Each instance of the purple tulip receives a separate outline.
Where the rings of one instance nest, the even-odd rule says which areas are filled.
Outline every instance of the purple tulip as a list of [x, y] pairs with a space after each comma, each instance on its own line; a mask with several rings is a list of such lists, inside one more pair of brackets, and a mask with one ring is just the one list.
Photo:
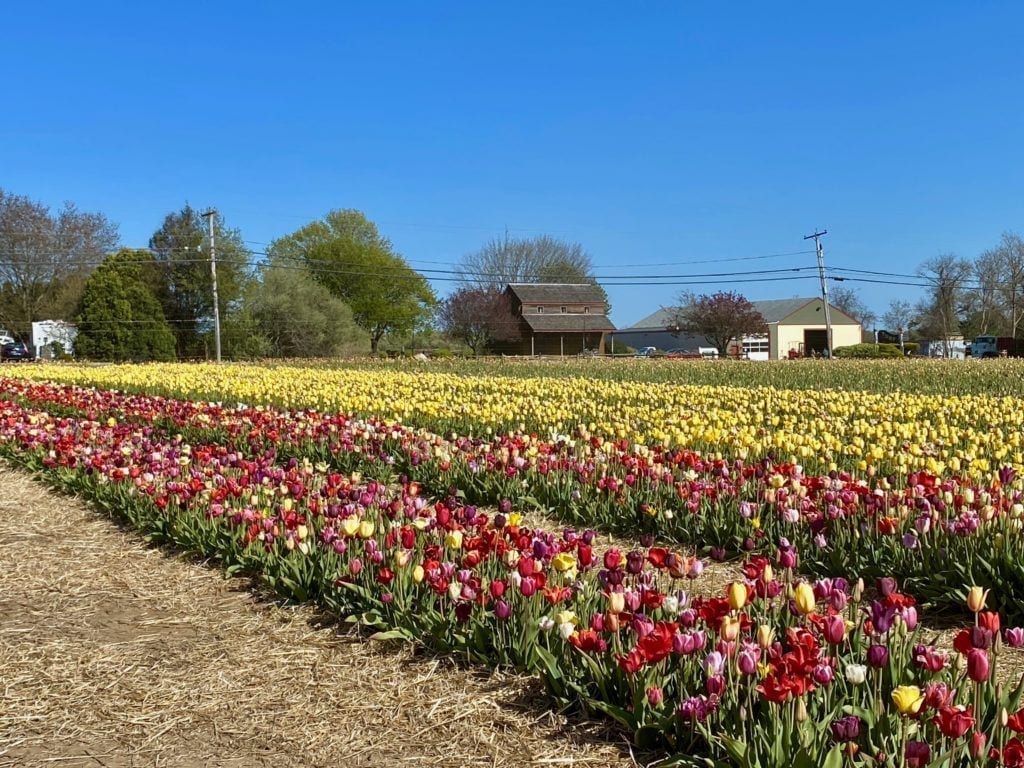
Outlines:
[[879, 592], [883, 597], [887, 597], [896, 591], [897, 584], [895, 579], [891, 577], [883, 577], [878, 579], [877, 586]]
[[873, 645], [869, 647], [867, 654], [867, 662], [870, 667], [878, 669], [886, 665], [888, 661], [889, 654], [888, 647], [881, 645]]
[[834, 740], [840, 743], [856, 741], [860, 735], [862, 722], [859, 717], [852, 715], [848, 715], [833, 721], [830, 727], [831, 733]]
[[826, 664], [818, 664], [812, 671], [812, 677], [817, 684], [823, 686], [827, 686], [833, 681], [835, 672], [833, 666]]
[[512, 610], [509, 604], [502, 599], [495, 602], [494, 611], [497, 618], [502, 621], [507, 620], [511, 615]]

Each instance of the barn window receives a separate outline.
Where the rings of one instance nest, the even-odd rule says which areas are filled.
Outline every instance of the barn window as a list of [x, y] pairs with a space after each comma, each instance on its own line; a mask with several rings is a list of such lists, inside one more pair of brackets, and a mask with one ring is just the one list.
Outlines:
[[566, 306], [561, 306], [561, 313], [564, 314], [568, 311], [567, 310]]
[[538, 314], [542, 314], [544, 310], [543, 306], [537, 306], [536, 310]]

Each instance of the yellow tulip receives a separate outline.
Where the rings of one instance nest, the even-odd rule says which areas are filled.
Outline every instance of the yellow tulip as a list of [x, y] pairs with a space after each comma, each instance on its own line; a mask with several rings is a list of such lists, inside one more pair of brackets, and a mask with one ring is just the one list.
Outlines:
[[570, 552], [561, 552], [553, 557], [551, 563], [553, 568], [559, 572], [564, 573], [575, 568], [577, 564], [575, 557]]
[[812, 613], [816, 607], [816, 601], [812, 587], [807, 582], [802, 582], [794, 588], [794, 601], [797, 608], [802, 614], [806, 615]]
[[562, 625], [565, 624], [570, 624], [575, 625], [578, 621], [576, 614], [572, 611], [564, 610], [555, 615], [554, 619], [556, 624]]
[[988, 593], [988, 590], [984, 590], [980, 587], [976, 586], [972, 586], [968, 591], [966, 599], [967, 606], [973, 613], [978, 613], [984, 609]]
[[448, 533], [445, 538], [445, 545], [450, 549], [457, 550], [462, 548], [463, 536], [462, 531], [455, 530]]
[[735, 611], [742, 610], [747, 601], [747, 588], [745, 584], [740, 582], [732, 582], [728, 589], [728, 599], [730, 607]]
[[896, 707], [900, 714], [905, 715], [917, 714], [921, 709], [924, 699], [920, 688], [916, 686], [906, 685], [902, 685], [895, 688], [892, 692], [891, 696]]

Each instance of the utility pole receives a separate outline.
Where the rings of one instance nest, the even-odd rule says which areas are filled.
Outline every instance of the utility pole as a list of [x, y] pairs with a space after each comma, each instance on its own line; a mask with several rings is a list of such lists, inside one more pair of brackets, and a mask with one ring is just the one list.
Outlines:
[[827, 234], [827, 230], [816, 231], [813, 234], [805, 236], [803, 240], [814, 239], [816, 246], [816, 250], [822, 297], [824, 304], [824, 312], [826, 328], [826, 351], [828, 359], [832, 359], [833, 353], [833, 339], [827, 284], [822, 246], [820, 238]]
[[209, 230], [210, 244], [210, 264], [211, 270], [215, 340], [215, 358], [217, 363], [221, 363], [221, 345], [220, 322], [219, 304], [217, 282], [214, 226], [214, 217], [217, 211], [211, 208], [201, 214], [207, 218]]

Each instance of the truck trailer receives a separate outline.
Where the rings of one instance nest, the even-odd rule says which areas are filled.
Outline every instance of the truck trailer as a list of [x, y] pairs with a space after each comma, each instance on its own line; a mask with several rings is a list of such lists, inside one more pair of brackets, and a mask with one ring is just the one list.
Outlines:
[[1020, 357], [1024, 352], [1024, 341], [1011, 337], [986, 335], [977, 337], [971, 342], [970, 357], [978, 359], [1004, 357]]

